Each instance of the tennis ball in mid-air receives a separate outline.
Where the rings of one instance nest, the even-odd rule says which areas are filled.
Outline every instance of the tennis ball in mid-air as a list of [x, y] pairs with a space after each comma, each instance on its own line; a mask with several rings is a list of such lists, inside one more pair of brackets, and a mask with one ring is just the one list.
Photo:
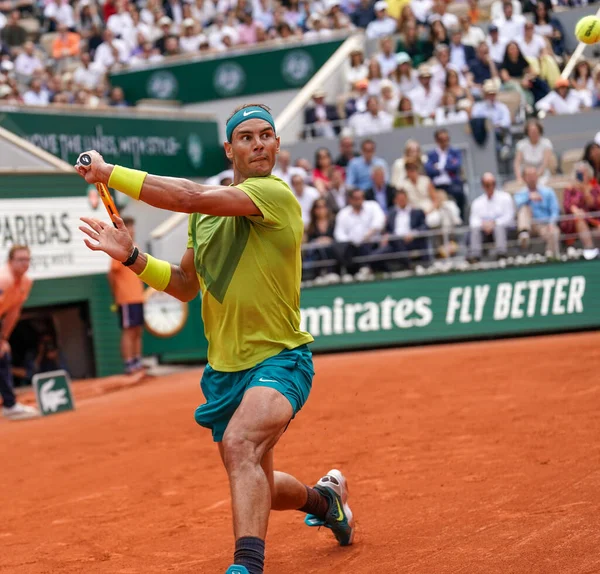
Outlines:
[[593, 44], [600, 41], [600, 19], [593, 15], [589, 15], [580, 19], [577, 24], [575, 30], [575, 34], [578, 40], [586, 44]]

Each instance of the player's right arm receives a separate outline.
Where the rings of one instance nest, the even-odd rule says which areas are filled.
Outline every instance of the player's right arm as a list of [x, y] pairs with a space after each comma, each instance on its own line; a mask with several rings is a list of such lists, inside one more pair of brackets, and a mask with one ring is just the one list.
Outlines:
[[[195, 298], [199, 291], [200, 287], [194, 264], [194, 253], [193, 248], [187, 248], [179, 265], [175, 265], [151, 258], [147, 254], [140, 252], [137, 258], [129, 268], [134, 272], [144, 281], [151, 286], [165, 292], [182, 301], [189, 301]], [[101, 251], [107, 254], [116, 261], [121, 262], [127, 261], [134, 250], [135, 245], [121, 218], [116, 218], [117, 228], [110, 224], [96, 219], [81, 218], [86, 225], [78, 228], [94, 241], [93, 242], [86, 238], [85, 243], [92, 251]], [[145, 277], [149, 267], [157, 268], [157, 272]], [[150, 258], [153, 261], [153, 265], [148, 266]]]
[[141, 179], [134, 195], [126, 188], [131, 185], [129, 178], [123, 182], [118, 178], [112, 177], [114, 168], [124, 169], [107, 163], [97, 151], [88, 151], [84, 153], [91, 157], [91, 163], [87, 166], [76, 165], [77, 172], [89, 183], [103, 183], [154, 207], [174, 212], [187, 213], [199, 213], [220, 216], [261, 216], [261, 212], [247, 194], [234, 186], [210, 186], [199, 184], [183, 178], [160, 176], [148, 174], [144, 176], [143, 172], [135, 172], [131, 169], [128, 174], [136, 173]]

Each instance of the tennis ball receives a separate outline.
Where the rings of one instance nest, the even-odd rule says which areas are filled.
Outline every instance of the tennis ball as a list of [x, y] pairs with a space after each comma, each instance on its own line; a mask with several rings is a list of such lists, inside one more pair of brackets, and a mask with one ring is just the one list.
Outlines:
[[578, 22], [575, 29], [575, 34], [578, 40], [586, 44], [593, 44], [600, 41], [600, 19], [593, 15], [583, 17]]

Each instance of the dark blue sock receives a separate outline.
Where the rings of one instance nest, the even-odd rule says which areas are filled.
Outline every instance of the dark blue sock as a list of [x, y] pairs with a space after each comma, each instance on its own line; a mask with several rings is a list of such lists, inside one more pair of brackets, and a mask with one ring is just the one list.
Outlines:
[[236, 541], [234, 560], [234, 565], [245, 566], [250, 574], [263, 574], [264, 567], [265, 547], [265, 543], [262, 539], [255, 537], [242, 537]]

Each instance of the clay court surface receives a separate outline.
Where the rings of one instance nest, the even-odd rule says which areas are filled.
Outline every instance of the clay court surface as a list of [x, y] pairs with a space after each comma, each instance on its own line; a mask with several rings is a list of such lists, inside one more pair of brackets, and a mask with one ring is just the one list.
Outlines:
[[[276, 455], [277, 465], [311, 484], [330, 468], [339, 467], [349, 476], [351, 500], [359, 524], [354, 548], [338, 548], [328, 531], [304, 528], [301, 514], [290, 512], [273, 515], [267, 542], [267, 574], [464, 573], [600, 573], [600, 334], [571, 335], [315, 357], [317, 374], [311, 399], [284, 436]], [[233, 548], [227, 481], [209, 432], [195, 425], [192, 412], [202, 400], [197, 369], [103, 395], [80, 398], [76, 412], [18, 424], [0, 421], [1, 452], [0, 573], [175, 573], [222, 574], [231, 562]], [[84, 397], [82, 382], [75, 392]]]

